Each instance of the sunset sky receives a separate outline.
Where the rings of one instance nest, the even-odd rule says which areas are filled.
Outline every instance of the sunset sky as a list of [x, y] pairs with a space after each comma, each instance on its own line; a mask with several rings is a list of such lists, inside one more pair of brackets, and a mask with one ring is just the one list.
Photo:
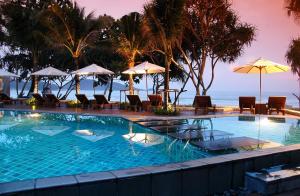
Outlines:
[[[256, 40], [252, 43], [251, 47], [245, 49], [244, 53], [234, 64], [219, 64], [217, 68], [216, 77], [212, 90], [217, 91], [256, 91], [259, 84], [259, 75], [248, 75], [232, 73], [232, 67], [237, 65], [244, 64], [260, 57], [266, 58], [282, 64], [286, 64], [285, 54], [292, 39], [300, 35], [300, 25], [295, 23], [293, 19], [287, 16], [286, 10], [284, 8], [284, 0], [232, 0], [232, 7], [238, 14], [242, 22], [246, 22], [254, 25], [257, 29], [256, 35]], [[143, 12], [143, 4], [148, 1], [142, 0], [76, 0], [80, 5], [86, 7], [87, 11], [94, 11], [96, 15], [108, 14], [116, 18], [118, 18], [130, 12], [135, 11]], [[298, 85], [297, 78], [290, 73], [279, 73], [281, 74], [263, 75], [263, 87], [265, 91], [294, 92], [298, 92]], [[187, 89], [193, 89], [192, 85], [188, 85]], [[173, 88], [178, 85], [173, 84]]]

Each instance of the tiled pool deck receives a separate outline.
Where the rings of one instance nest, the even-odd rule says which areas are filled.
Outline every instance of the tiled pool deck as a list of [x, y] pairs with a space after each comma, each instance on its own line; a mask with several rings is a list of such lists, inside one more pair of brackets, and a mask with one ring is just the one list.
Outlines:
[[[250, 171], [255, 171], [264, 168], [282, 164], [300, 164], [300, 144], [295, 145], [286, 146], [225, 155], [173, 164], [169, 164], [160, 166], [144, 167], [106, 172], [100, 172], [85, 174], [21, 181], [0, 184], [0, 195], [9, 195], [13, 194], [20, 195], [79, 195], [132, 196], [149, 195], [158, 196], [177, 196], [210, 195], [216, 193], [221, 193], [232, 188], [234, 189], [244, 185], [244, 180], [245, 172]], [[160, 118], [172, 119], [189, 118], [228, 116], [233, 116], [239, 114], [236, 112], [227, 112], [214, 115], [203, 116], [199, 115], [195, 116], [193, 111], [183, 112], [181, 116], [175, 117], [159, 117], [149, 113], [140, 113], [115, 110], [104, 110], [64, 109], [66, 108], [52, 109], [47, 108], [34, 110], [36, 112], [56, 112], [101, 115], [108, 115], [121, 116], [133, 120], [140, 118], [155, 119]], [[10, 109], [32, 111], [30, 108], [9, 106], [3, 109]], [[294, 118], [299, 118], [295, 116], [288, 116]]]

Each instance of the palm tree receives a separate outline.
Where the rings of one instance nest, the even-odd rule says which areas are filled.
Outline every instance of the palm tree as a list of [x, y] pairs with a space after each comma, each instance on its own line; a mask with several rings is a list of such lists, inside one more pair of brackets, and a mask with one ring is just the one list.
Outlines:
[[[134, 12], [124, 16], [118, 21], [119, 25], [119, 28], [120, 32], [119, 36], [115, 36], [116, 38], [117, 43], [118, 47], [118, 52], [126, 59], [128, 64], [128, 68], [130, 68], [134, 67], [136, 58], [137, 56], [142, 54], [147, 45], [148, 40], [147, 35], [144, 30], [142, 21], [140, 13]], [[132, 75], [129, 75], [129, 93], [132, 94], [134, 93], [134, 88], [133, 83], [134, 83]]]
[[290, 45], [288, 50], [286, 54], [286, 58], [288, 62], [291, 66], [291, 69], [292, 73], [298, 76], [299, 88], [299, 95], [293, 94], [298, 100], [299, 102], [299, 109], [300, 107], [300, 39], [298, 38], [291, 41], [293, 42]]
[[166, 70], [164, 81], [164, 86], [165, 90], [164, 97], [164, 109], [167, 109], [169, 98], [168, 100], [169, 94], [168, 92], [169, 88], [169, 82], [170, 78], [169, 76], [170, 66], [173, 60], [173, 50], [176, 41], [182, 34], [183, 29], [183, 25], [185, 18], [184, 10], [185, 0], [152, 0], [154, 1], [144, 6], [144, 10], [145, 18], [145, 23], [151, 36], [151, 40], [152, 46], [154, 50], [160, 52], [164, 55], [165, 59], [164, 61]]
[[[31, 71], [36, 71], [39, 65], [40, 52], [44, 49], [44, 41], [41, 33], [44, 29], [40, 21], [39, 17], [42, 10], [46, 5], [42, 2], [34, 2], [29, 0], [27, 1], [20, 1], [16, 2], [12, 1], [8, 1], [2, 4], [1, 5], [1, 22], [6, 30], [7, 34], [4, 39], [5, 39], [5, 44], [11, 48], [17, 48], [29, 54], [32, 61]], [[29, 93], [33, 91], [37, 91], [36, 81], [34, 77]]]
[[288, 9], [288, 13], [289, 17], [291, 15], [293, 15], [297, 21], [298, 20], [300, 19], [300, 0], [285, 0], [287, 11]]
[[[49, 9], [45, 14], [44, 23], [48, 30], [45, 36], [46, 40], [50, 43], [51, 46], [66, 49], [70, 53], [74, 60], [76, 70], [80, 68], [79, 59], [83, 56], [86, 49], [93, 46], [97, 40], [100, 33], [99, 28], [99, 24], [98, 20], [94, 18], [93, 13], [89, 13], [88, 15], [85, 15], [85, 9], [78, 6], [76, 2], [68, 6], [62, 7], [57, 4], [52, 4]], [[77, 95], [80, 91], [79, 77], [75, 76], [76, 88]]]

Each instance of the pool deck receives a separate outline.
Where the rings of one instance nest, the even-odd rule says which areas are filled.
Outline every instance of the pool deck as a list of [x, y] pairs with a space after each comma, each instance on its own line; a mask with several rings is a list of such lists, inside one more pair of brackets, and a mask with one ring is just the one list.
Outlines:
[[[50, 108], [46, 107], [34, 108], [30, 106], [22, 105], [6, 105], [0, 109], [7, 110], [17, 110], [35, 112], [65, 113], [87, 115], [108, 116], [106, 115], [113, 116], [122, 117], [132, 121], [135, 121], [143, 119], [159, 119], [164, 120], [175, 119], [198, 118], [210, 118], [230, 116], [253, 116], [251, 113], [247, 112], [240, 114], [238, 108], [228, 107], [220, 108], [215, 114], [209, 113], [211, 114], [195, 114], [192, 107], [186, 107], [180, 108], [180, 115], [176, 116], [164, 116], [156, 115], [152, 112], [137, 112], [125, 110], [115, 109], [95, 109], [87, 108], [89, 109], [77, 108], [70, 108], [62, 107]], [[292, 110], [286, 110], [286, 115], [279, 114], [271, 115], [262, 115], [260, 116], [277, 117], [286, 117], [300, 119], [300, 112]]]

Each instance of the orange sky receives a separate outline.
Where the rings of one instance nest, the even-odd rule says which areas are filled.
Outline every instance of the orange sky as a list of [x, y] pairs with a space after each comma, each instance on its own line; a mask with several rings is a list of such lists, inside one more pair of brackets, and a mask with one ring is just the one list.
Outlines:
[[[256, 58], [263, 57], [286, 65], [285, 54], [292, 38], [297, 37], [300, 33], [300, 26], [295, 23], [292, 18], [288, 17], [284, 8], [284, 0], [232, 0], [233, 8], [238, 14], [243, 22], [247, 22], [254, 25], [257, 29], [256, 41], [253, 42], [250, 48], [246, 48], [244, 53], [233, 65], [223, 64], [218, 65], [215, 83], [212, 90], [227, 90], [232, 91], [239, 90], [256, 91], [258, 86], [258, 76], [254, 75], [244, 75], [232, 73], [231, 70], [232, 66], [246, 63]], [[148, 1], [144, 0], [76, 0], [79, 4], [86, 7], [88, 11], [94, 11], [97, 15], [106, 13], [116, 18], [118, 18], [132, 11], [142, 11], [144, 3]], [[263, 76], [263, 87], [265, 91], [278, 91], [287, 92], [298, 91], [298, 84], [296, 78], [290, 73], [285, 73], [283, 74], [275, 74]], [[190, 88], [193, 89], [192, 85]], [[225, 80], [224, 78], [229, 78]]]

